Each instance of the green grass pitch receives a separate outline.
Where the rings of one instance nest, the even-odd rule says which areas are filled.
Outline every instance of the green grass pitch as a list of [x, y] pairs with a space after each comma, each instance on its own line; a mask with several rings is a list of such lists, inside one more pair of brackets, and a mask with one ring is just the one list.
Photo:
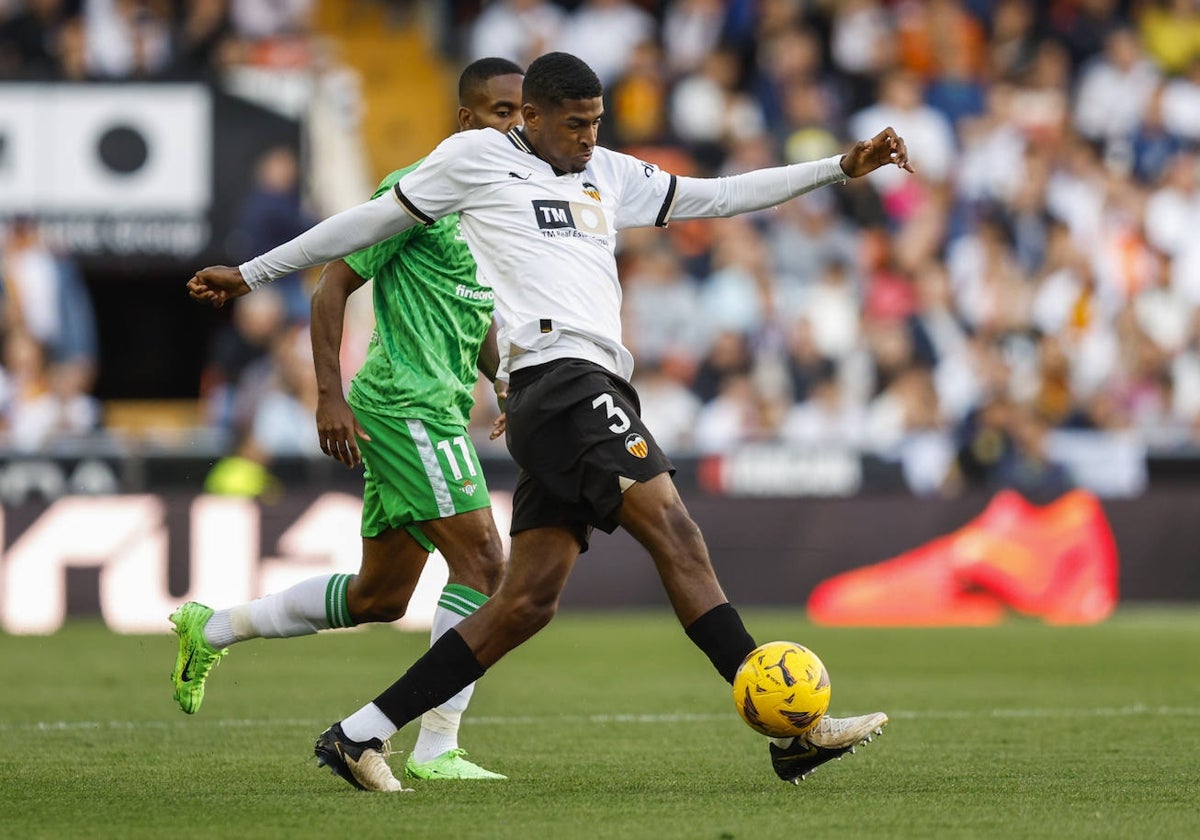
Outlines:
[[[743, 610], [748, 625], [761, 642], [782, 637], [810, 645], [831, 671], [835, 715], [885, 709], [892, 717], [885, 736], [794, 788], [770, 772], [765, 741], [735, 717], [729, 690], [666, 613], [567, 613], [496, 667], [480, 685], [461, 737], [473, 760], [510, 776], [509, 782], [422, 782], [409, 794], [364, 794], [316, 767], [311, 748], [317, 733], [385, 688], [428, 644], [424, 635], [379, 628], [289, 640], [254, 641], [235, 648], [210, 677], [205, 705], [196, 716], [184, 716], [170, 700], [175, 636], [114, 636], [93, 623], [75, 622], [51, 638], [0, 636], [0, 734], [0, 836], [28, 838], [537, 838], [714, 838], [1200, 838], [1200, 608], [1124, 609], [1103, 626], [1056, 629], [1020, 619], [989, 629], [869, 630], [812, 627], [794, 612]], [[410, 748], [416, 729], [410, 724], [392, 742], [398, 753]]]

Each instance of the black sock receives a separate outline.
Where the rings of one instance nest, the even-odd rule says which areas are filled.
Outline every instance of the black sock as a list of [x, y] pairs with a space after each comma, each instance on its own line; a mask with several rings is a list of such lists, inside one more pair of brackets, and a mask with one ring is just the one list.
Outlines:
[[374, 700], [375, 705], [399, 728], [454, 696], [459, 691], [484, 675], [485, 670], [456, 629], [452, 628], [443, 634], [422, 657], [417, 660], [404, 675]]
[[688, 637], [705, 653], [721, 675], [726, 681], [732, 683], [737, 670], [749, 653], [756, 647], [756, 643], [745, 628], [736, 609], [728, 602], [715, 607], [694, 621], [686, 630]]

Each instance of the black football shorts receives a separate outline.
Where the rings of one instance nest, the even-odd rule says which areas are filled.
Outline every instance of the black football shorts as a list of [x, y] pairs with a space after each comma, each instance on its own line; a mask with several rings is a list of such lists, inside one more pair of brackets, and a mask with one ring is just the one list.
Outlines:
[[674, 473], [674, 466], [659, 447], [639, 416], [640, 402], [631, 384], [593, 362], [575, 359], [562, 359], [512, 373], [507, 404], [506, 445], [521, 470], [514, 496], [511, 534], [541, 526], [565, 526], [574, 530], [584, 551], [592, 526], [610, 533], [618, 526], [615, 517], [622, 500], [620, 477], [644, 482], [664, 472]]

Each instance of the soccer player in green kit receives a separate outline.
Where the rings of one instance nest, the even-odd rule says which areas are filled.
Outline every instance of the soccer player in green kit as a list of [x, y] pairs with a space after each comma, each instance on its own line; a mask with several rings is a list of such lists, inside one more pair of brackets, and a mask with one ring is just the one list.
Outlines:
[[[451, 578], [440, 596], [431, 634], [433, 641], [483, 604], [498, 585], [503, 565], [502, 545], [492, 517], [487, 486], [467, 430], [477, 366], [494, 381], [498, 359], [494, 339], [486, 341], [492, 322], [493, 292], [476, 281], [476, 267], [454, 214], [427, 228], [414, 228], [326, 266], [312, 298], [311, 335], [320, 397], [315, 419], [322, 451], [350, 467], [365, 464], [360, 573], [323, 575], [232, 609], [216, 610], [195, 602], [186, 603], [170, 616], [180, 640], [174, 673], [175, 698], [185, 713], [195, 713], [203, 700], [206, 676], [230, 645], [253, 638], [293, 637], [362, 623], [394, 621], [403, 615], [429, 554], [436, 546], [446, 558]], [[519, 123], [522, 70], [506, 59], [485, 58], [468, 65], [459, 80], [459, 130], [492, 127], [504, 133]], [[420, 734], [404, 768], [407, 776], [426, 779], [503, 779], [467, 760], [457, 741], [459, 722], [473, 690], [473, 684], [423, 717]], [[372, 276], [376, 326], [364, 364], [353, 379], [348, 400], [343, 396], [339, 355], [347, 299]], [[401, 789], [377, 751], [355, 763], [350, 781], [365, 790]], [[387, 175], [375, 194], [385, 194], [420, 162]], [[504, 429], [500, 420], [492, 437]]]

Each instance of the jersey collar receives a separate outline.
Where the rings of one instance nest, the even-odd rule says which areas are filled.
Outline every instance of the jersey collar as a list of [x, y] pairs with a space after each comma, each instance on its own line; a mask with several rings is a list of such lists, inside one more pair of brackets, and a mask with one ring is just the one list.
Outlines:
[[522, 127], [516, 126], [509, 131], [506, 136], [513, 145], [518, 149], [526, 153], [534, 156], [542, 160], [552, 169], [553, 173], [556, 177], [568, 174], [565, 170], [562, 170], [552, 164], [540, 155], [529, 142], [523, 131]]

